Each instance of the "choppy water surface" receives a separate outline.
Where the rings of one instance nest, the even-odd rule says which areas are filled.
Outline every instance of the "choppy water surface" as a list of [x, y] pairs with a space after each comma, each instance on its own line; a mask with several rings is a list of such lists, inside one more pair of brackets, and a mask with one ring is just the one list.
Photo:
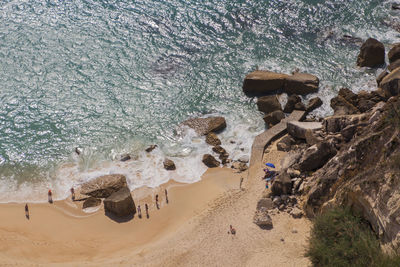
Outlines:
[[[262, 117], [256, 110], [253, 100], [244, 96], [240, 89], [245, 74], [257, 68], [289, 73], [296, 68], [320, 76], [321, 82], [320, 95], [326, 103], [316, 114], [321, 115], [330, 113], [329, 100], [342, 85], [357, 91], [375, 88], [375, 71], [355, 68], [355, 62], [359, 45], [340, 38], [345, 34], [364, 39], [371, 36], [383, 41], [388, 46], [398, 40], [399, 33], [388, 27], [386, 21], [396, 20], [400, 14], [390, 10], [390, 3], [376, 0], [352, 1], [283, 0], [277, 1], [187, 1], [180, 0], [162, 1], [149, 0], [137, 1], [81, 1], [1, 1], [0, 9], [0, 201], [46, 200], [46, 188], [51, 187], [58, 198], [66, 197], [69, 188], [98, 175], [118, 172], [127, 174], [131, 189], [143, 185], [155, 186], [172, 178], [179, 181], [192, 182], [198, 180], [205, 170], [200, 161], [201, 155], [211, 151], [202, 139], [191, 132], [177, 133], [176, 126], [188, 117], [211, 114], [223, 115], [227, 118], [228, 128], [222, 135], [223, 145], [234, 158], [248, 153], [253, 137], [264, 129]], [[177, 163], [177, 172], [163, 171], [162, 161], [166, 155]], [[137, 156], [136, 160], [120, 163], [116, 160], [123, 152]], [[149, 155], [143, 152], [146, 145], [157, 143], [160, 147]], [[79, 158], [73, 152], [76, 146], [83, 149]]]

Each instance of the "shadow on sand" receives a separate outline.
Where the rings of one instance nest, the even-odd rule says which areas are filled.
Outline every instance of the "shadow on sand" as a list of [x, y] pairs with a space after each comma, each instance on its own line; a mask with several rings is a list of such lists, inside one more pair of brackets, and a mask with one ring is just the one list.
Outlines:
[[111, 219], [112, 220], [119, 223], [124, 223], [129, 221], [133, 219], [134, 219], [135, 215], [136, 214], [127, 215], [129, 216], [119, 217], [109, 212], [105, 211], [105, 215]]

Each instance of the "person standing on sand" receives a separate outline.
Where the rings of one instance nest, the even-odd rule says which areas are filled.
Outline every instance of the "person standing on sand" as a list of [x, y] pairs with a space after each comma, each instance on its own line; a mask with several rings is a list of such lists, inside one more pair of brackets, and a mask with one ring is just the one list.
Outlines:
[[145, 207], [146, 213], [146, 217], [149, 218], [148, 206], [146, 202]]
[[26, 202], [25, 209], [25, 215], [28, 220], [29, 220], [29, 210], [28, 205]]
[[53, 202], [52, 197], [52, 193], [51, 189], [49, 189], [48, 194], [48, 201], [51, 205]]
[[236, 233], [235, 227], [234, 229], [232, 225], [230, 225], [230, 233], [233, 235], [235, 235]]
[[73, 187], [69, 190], [71, 191], [71, 195], [72, 201], [75, 201], [75, 192]]
[[138, 213], [138, 217], [141, 218], [142, 218], [140, 205], [138, 205], [137, 209]]
[[167, 189], [165, 189], [165, 193], [166, 201], [167, 205], [169, 203], [168, 196]]

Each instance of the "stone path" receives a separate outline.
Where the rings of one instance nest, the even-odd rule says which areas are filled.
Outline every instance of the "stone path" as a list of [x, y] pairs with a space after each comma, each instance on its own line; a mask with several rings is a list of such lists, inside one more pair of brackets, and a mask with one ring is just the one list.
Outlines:
[[248, 178], [253, 179], [251, 178], [261, 176], [263, 175], [262, 162], [264, 151], [267, 146], [274, 140], [280, 137], [286, 133], [287, 129], [287, 122], [292, 121], [298, 121], [304, 118], [307, 113], [304, 111], [294, 110], [289, 116], [276, 125], [268, 129], [254, 138], [251, 154], [249, 167]]

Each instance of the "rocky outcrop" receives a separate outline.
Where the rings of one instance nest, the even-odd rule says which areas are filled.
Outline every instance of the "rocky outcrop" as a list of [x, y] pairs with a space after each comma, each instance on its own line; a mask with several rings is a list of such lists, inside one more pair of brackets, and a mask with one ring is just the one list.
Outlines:
[[400, 59], [400, 44], [397, 44], [391, 48], [388, 53], [388, 55], [389, 63], [391, 64], [396, 61]]
[[95, 207], [100, 205], [101, 203], [101, 199], [92, 197], [90, 197], [85, 200], [84, 200], [82, 208], [85, 209], [91, 207]]
[[266, 71], [258, 70], [252, 72], [246, 76], [243, 85], [243, 90], [246, 95], [263, 95], [282, 89], [286, 78], [289, 75]]
[[289, 96], [286, 104], [283, 111], [286, 113], [290, 113], [295, 109], [295, 105], [300, 102], [301, 102], [301, 98], [297, 95], [293, 94]]
[[321, 129], [322, 127], [322, 123], [320, 122], [304, 122], [292, 121], [287, 123], [287, 130], [290, 135], [295, 138], [300, 139], [306, 139], [306, 131], [316, 131]]
[[343, 97], [344, 96], [339, 95], [331, 99], [331, 103], [330, 105], [334, 111], [334, 115], [340, 115], [355, 114], [359, 113], [359, 110], [352, 104]]
[[280, 110], [276, 110], [264, 116], [263, 119], [267, 126], [270, 127], [277, 124], [283, 119], [285, 118], [285, 114]]
[[257, 104], [258, 110], [263, 112], [266, 113], [270, 113], [274, 111], [281, 110], [282, 110], [281, 105], [276, 95], [272, 95], [268, 96], [263, 96], [259, 98], [258, 97]]
[[318, 97], [313, 97], [315, 98], [311, 98], [308, 103], [306, 107], [306, 111], [309, 112], [310, 112], [318, 108], [323, 104], [322, 100]]
[[385, 70], [381, 72], [376, 79], [377, 85], [380, 86], [380, 84], [383, 79], [384, 78], [390, 73]]
[[318, 91], [319, 83], [319, 79], [315, 76], [310, 74], [304, 73], [295, 73], [291, 76], [288, 76], [285, 81], [284, 90], [287, 94], [294, 94], [303, 95], [311, 93], [314, 93]]
[[214, 146], [221, 145], [221, 142], [217, 135], [215, 133], [211, 132], [212, 133], [208, 133], [206, 137], [206, 143], [211, 145]]
[[376, 67], [381, 65], [385, 63], [385, 49], [383, 44], [377, 40], [373, 38], [368, 38], [363, 44], [360, 49], [360, 52], [357, 59], [357, 65], [361, 67]]
[[176, 168], [175, 164], [172, 160], [168, 159], [165, 159], [163, 163], [164, 168], [167, 170], [175, 170]]
[[210, 117], [206, 118], [195, 118], [189, 119], [183, 122], [182, 124], [194, 129], [198, 135], [206, 135], [211, 132], [217, 132], [221, 131], [226, 128], [226, 122], [224, 117]]
[[203, 157], [202, 161], [207, 167], [211, 168], [218, 167], [220, 164], [220, 162], [216, 160], [213, 156], [209, 154], [205, 154]]
[[120, 191], [115, 192], [107, 198], [104, 201], [104, 208], [106, 212], [106, 213], [110, 213], [118, 217], [123, 217], [131, 215], [134, 215], [136, 212], [136, 207], [130, 192], [129, 188], [125, 187], [124, 187], [119, 190]]
[[305, 150], [305, 151], [299, 162], [299, 167], [301, 171], [310, 171], [315, 170], [321, 167], [331, 158], [336, 154], [336, 150], [334, 146], [331, 144], [327, 142], [322, 142], [312, 146]]
[[345, 128], [350, 125], [356, 125], [366, 120], [367, 116], [364, 114], [357, 114], [353, 115], [349, 115], [331, 116], [324, 118], [322, 123], [323, 125], [324, 130], [328, 133], [336, 133], [340, 132]]
[[380, 84], [380, 87], [388, 93], [389, 95], [394, 96], [398, 95], [400, 90], [400, 68], [398, 68], [394, 70], [393, 71], [383, 78]]
[[113, 193], [121, 189], [122, 188], [127, 186], [126, 177], [120, 174], [114, 174], [102, 176], [90, 181], [83, 184], [80, 189], [80, 194], [88, 195], [97, 198], [107, 198]]

